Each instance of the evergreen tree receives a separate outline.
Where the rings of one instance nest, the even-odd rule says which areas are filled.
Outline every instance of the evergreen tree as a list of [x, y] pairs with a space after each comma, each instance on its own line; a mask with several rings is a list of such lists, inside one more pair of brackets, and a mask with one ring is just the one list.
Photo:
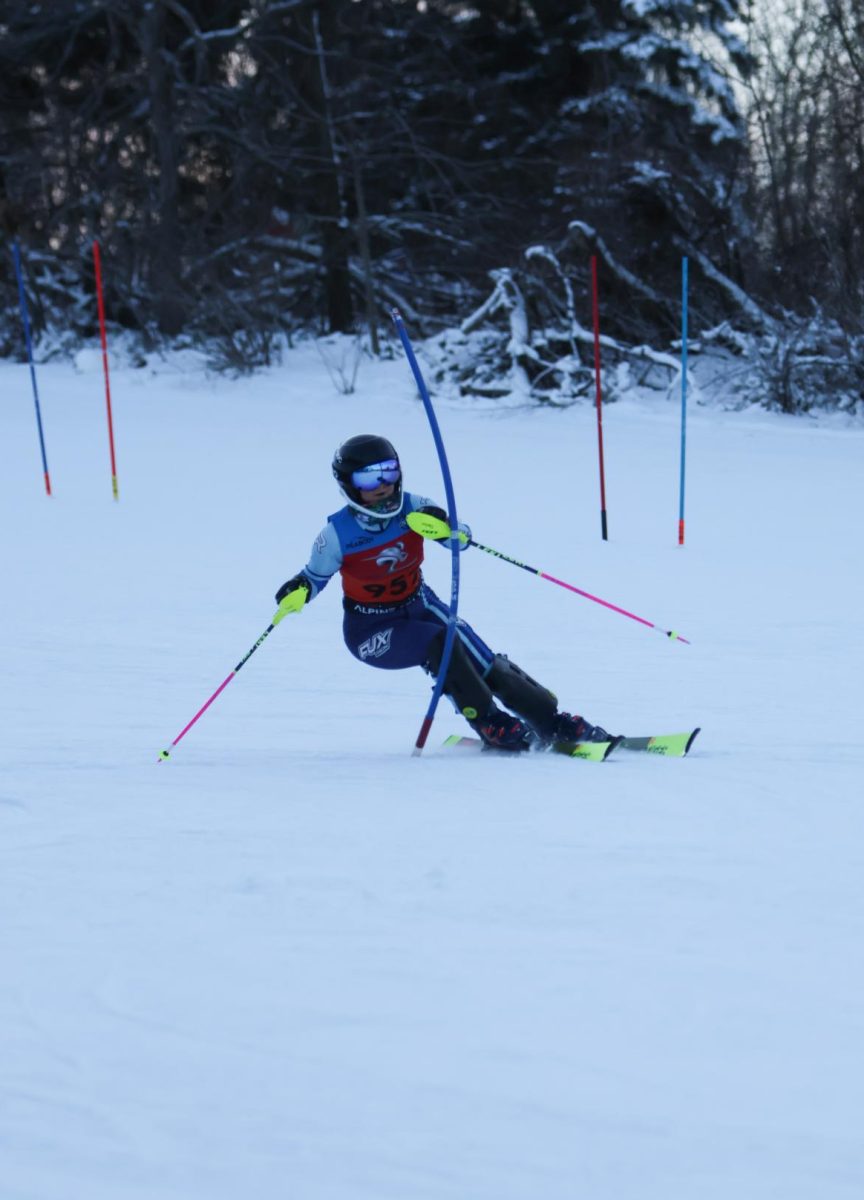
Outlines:
[[[516, 265], [515, 243], [551, 242], [566, 254], [566, 231], [571, 221], [596, 231], [603, 243], [634, 274], [650, 282], [650, 300], [641, 319], [645, 336], [672, 328], [654, 302], [658, 292], [674, 297], [680, 253], [693, 246], [716, 261], [724, 272], [736, 273], [736, 249], [747, 227], [742, 208], [745, 130], [728, 77], [715, 61], [749, 70], [748, 54], [732, 29], [738, 3], [725, 0], [610, 0], [575, 3], [564, 0], [514, 1], [461, 11], [457, 31], [477, 69], [465, 97], [474, 112], [474, 138], [468, 152], [488, 164], [486, 189], [497, 187], [507, 197], [509, 237], [496, 237], [497, 245], [511, 248], [510, 265]], [[590, 237], [570, 247], [575, 264], [597, 243]]]
[[[730, 31], [739, 0], [490, 0], [479, 6], [453, 0], [363, 0], [52, 0], [52, 4], [12, 0], [0, 36], [0, 84], [7, 134], [0, 166], [6, 187], [3, 218], [58, 255], [74, 258], [93, 233], [102, 236], [126, 319], [170, 333], [186, 327], [212, 334], [317, 319], [330, 329], [350, 330], [361, 312], [373, 327], [384, 306], [396, 302], [415, 316], [449, 320], [479, 297], [493, 269], [521, 267], [526, 248], [540, 241], [567, 248], [569, 226], [594, 230], [613, 255], [651, 286], [641, 322], [646, 334], [670, 332], [658, 295], [675, 296], [679, 251], [691, 245], [732, 273], [743, 220], [737, 206], [743, 130], [726, 78], [712, 64], [711, 49], [746, 68], [742, 49]], [[588, 248], [569, 239], [573, 273], [584, 272]]]

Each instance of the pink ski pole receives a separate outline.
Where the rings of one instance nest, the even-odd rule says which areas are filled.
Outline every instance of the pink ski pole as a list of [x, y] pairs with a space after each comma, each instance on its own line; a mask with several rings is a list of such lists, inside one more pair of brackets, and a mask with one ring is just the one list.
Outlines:
[[543, 571], [520, 562], [496, 550], [481, 544], [471, 539], [469, 544], [494, 556], [519, 567], [610, 609], [661, 633], [668, 638], [690, 644], [689, 640], [676, 632], [671, 630], [666, 630], [654, 623], [627, 610], [557, 578]]
[[267, 628], [245, 655], [215, 691], [171, 743], [169, 748], [160, 751], [157, 762], [164, 761], [168, 759], [172, 750], [207, 710], [231, 681], [251, 656], [266, 639], [276, 626], [289, 612], [296, 611], [288, 602], [290, 598], [290, 594], [281, 603], [279, 608]]
[[[688, 639], [674, 631], [664, 629], [648, 620], [536, 568], [523, 563], [497, 550], [480, 543], [460, 532], [457, 537], [473, 546], [502, 560], [543, 578], [659, 632], [668, 638], [690, 644]], [[406, 519], [409, 527], [422, 536], [432, 538], [436, 540], [453, 536], [447, 523], [432, 515], [420, 512], [411, 512]]]

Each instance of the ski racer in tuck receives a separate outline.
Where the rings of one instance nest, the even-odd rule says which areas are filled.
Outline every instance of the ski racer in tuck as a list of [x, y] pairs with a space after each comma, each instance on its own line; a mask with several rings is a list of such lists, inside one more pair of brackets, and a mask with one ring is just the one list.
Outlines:
[[[395, 449], [385, 437], [361, 434], [346, 441], [335, 453], [331, 468], [347, 504], [331, 516], [316, 539], [306, 566], [277, 590], [276, 601], [285, 611], [296, 613], [319, 594], [338, 570], [343, 584], [343, 634], [348, 650], [362, 662], [385, 670], [420, 666], [437, 680], [450, 611], [423, 579], [424, 539], [406, 524], [411, 511], [429, 514], [447, 522], [447, 514], [428, 498], [403, 491], [401, 466]], [[467, 622], [460, 618], [443, 690], [487, 747], [516, 752], [558, 744], [609, 740], [610, 734], [582, 718], [559, 710], [556, 697], [503, 655], [494, 653]], [[470, 539], [468, 527], [460, 524], [459, 530]]]

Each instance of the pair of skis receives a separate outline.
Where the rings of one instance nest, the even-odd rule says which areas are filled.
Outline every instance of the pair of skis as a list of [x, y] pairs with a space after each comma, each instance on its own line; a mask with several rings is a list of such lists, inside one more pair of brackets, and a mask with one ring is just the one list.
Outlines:
[[[660, 756], [683, 757], [688, 753], [701, 728], [697, 727], [690, 732], [642, 737], [614, 737], [607, 741], [570, 744], [557, 744], [550, 747], [551, 751], [570, 757], [591, 761], [604, 761], [617, 749], [644, 752]], [[452, 735], [443, 742], [444, 747], [468, 750], [484, 750], [484, 743], [477, 738]]]

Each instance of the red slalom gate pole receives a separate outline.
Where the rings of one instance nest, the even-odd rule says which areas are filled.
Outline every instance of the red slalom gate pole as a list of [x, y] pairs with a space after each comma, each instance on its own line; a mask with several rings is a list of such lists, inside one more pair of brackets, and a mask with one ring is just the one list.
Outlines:
[[100, 250], [98, 240], [93, 240], [93, 253], [96, 283], [97, 301], [105, 385], [113, 496], [116, 502], [119, 498], [113, 427], [106, 331]]
[[591, 259], [592, 283], [592, 301], [593, 315], [597, 421], [601, 512], [601, 528], [603, 540], [608, 540], [603, 443], [602, 418], [602, 400], [600, 358], [600, 339], [597, 258], [593, 255]]

